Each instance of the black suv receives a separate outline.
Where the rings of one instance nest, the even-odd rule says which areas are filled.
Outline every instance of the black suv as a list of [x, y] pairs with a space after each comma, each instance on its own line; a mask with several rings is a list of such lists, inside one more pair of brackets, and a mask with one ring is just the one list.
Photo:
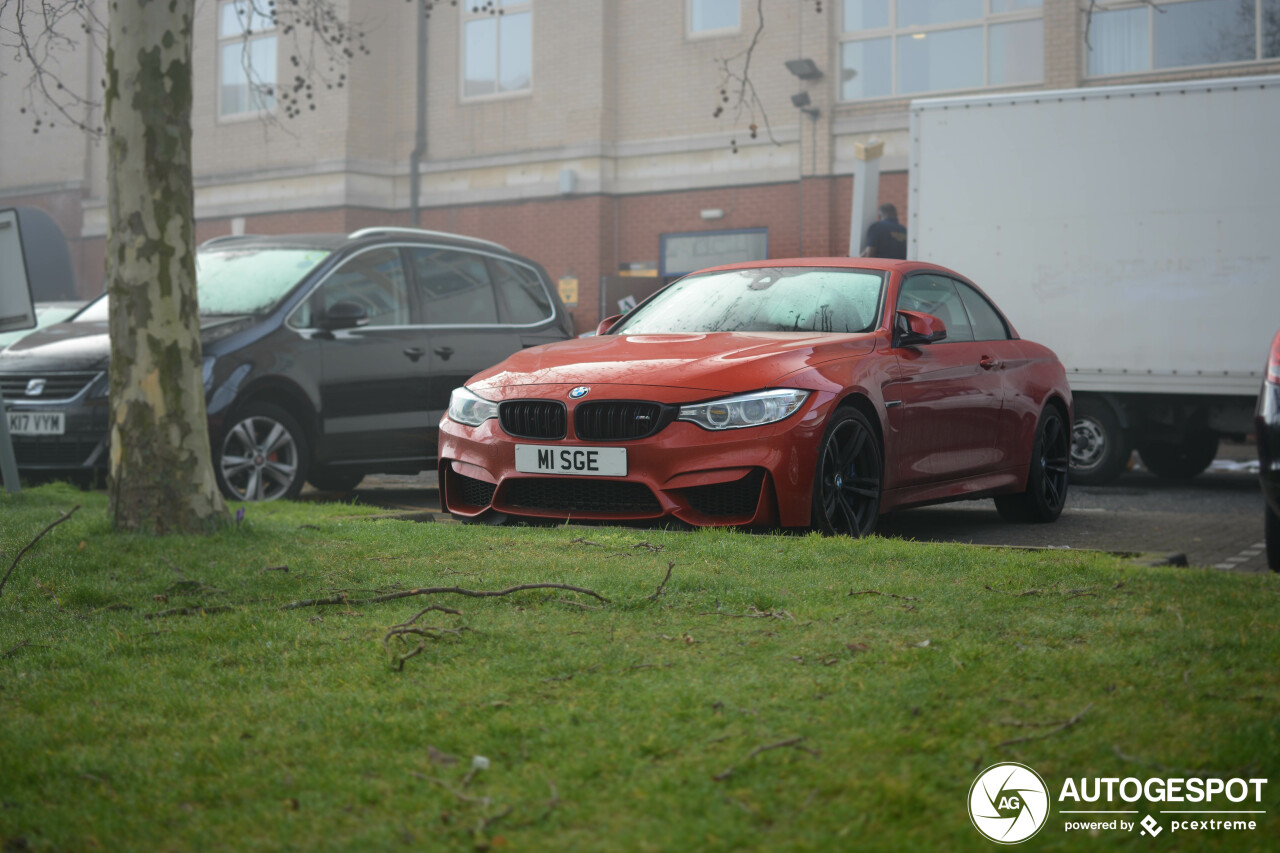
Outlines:
[[[490, 241], [415, 229], [369, 228], [346, 235], [241, 236], [215, 238], [201, 246], [196, 256], [206, 395], [215, 471], [224, 494], [237, 501], [296, 497], [306, 480], [325, 490], [349, 490], [368, 473], [414, 473], [433, 467], [438, 424], [455, 386], [519, 349], [572, 337], [572, 324], [543, 268]], [[10, 428], [20, 471], [95, 472], [107, 466], [108, 380], [107, 300], [104, 295], [67, 322], [34, 332], [0, 354], [0, 391], [8, 403]]]

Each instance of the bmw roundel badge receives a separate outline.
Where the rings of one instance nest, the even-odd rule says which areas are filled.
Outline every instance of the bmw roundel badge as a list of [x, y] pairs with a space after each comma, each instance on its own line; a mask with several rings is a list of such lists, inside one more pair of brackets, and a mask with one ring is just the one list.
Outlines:
[[587, 395], [590, 389], [588, 386], [578, 386], [571, 390], [568, 396], [572, 399], [579, 399]]

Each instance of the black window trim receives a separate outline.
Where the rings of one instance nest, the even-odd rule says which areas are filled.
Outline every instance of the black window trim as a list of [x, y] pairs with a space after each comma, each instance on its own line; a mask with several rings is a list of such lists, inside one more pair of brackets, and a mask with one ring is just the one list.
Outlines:
[[[444, 324], [412, 323], [408, 325], [367, 327], [372, 331], [395, 329], [483, 329], [500, 328], [512, 330], [532, 330], [554, 322], [556, 318], [556, 300], [552, 298], [543, 276], [534, 265], [520, 259], [469, 247], [461, 247], [445, 243], [411, 242], [384, 242], [365, 246], [344, 255], [340, 249], [333, 252], [336, 257], [332, 266], [323, 273], [314, 284], [305, 288], [297, 303], [285, 316], [284, 325], [295, 332], [314, 332], [317, 328], [297, 325], [294, 321], [294, 317], [317, 290], [349, 260], [367, 251], [390, 248], [400, 250], [402, 266], [406, 264], [404, 249], [421, 248], [436, 248], [467, 252], [525, 267], [531, 271], [543, 290], [551, 307], [551, 314], [537, 322], [525, 324], [503, 323], [499, 312], [499, 321], [494, 324]], [[411, 316], [416, 306], [415, 295], [410, 287]], [[412, 273], [406, 268], [406, 287], [409, 287], [409, 277]], [[422, 319], [419, 312], [417, 318]]]
[[962, 292], [957, 289], [957, 293], [968, 317], [971, 328], [974, 332], [976, 342], [985, 342], [991, 340], [1014, 340], [1009, 322], [991, 299], [981, 292], [975, 284], [955, 276], [946, 276], [957, 283], [965, 285], [992, 310], [999, 321], [1004, 331], [1005, 337], [996, 339], [985, 339], [978, 341], [976, 337], [976, 324], [965, 300]]

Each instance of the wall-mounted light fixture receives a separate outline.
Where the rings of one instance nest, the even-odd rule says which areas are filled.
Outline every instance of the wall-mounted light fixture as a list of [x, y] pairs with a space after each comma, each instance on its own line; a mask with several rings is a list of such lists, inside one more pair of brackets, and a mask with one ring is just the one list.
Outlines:
[[724, 218], [725, 214], [724, 209], [704, 209], [699, 212], [702, 220], [716, 220]]
[[822, 73], [813, 60], [806, 58], [790, 60], [785, 62], [788, 71], [801, 80], [814, 80], [819, 79], [823, 76]]

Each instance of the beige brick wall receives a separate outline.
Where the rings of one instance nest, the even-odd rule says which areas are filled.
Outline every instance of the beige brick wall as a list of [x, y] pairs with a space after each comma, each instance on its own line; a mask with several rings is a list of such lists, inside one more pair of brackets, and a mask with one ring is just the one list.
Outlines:
[[1068, 88], [1078, 86], [1083, 76], [1082, 62], [1083, 58], [1082, 44], [1083, 22], [1080, 7], [1080, 0], [1044, 0], [1044, 26], [1045, 84], [1047, 88]]
[[[529, 91], [491, 98], [463, 99], [459, 82], [463, 7], [440, 2], [431, 16], [428, 52], [428, 159], [423, 179], [424, 205], [439, 206], [557, 197], [559, 172], [571, 168], [580, 180], [577, 195], [641, 193], [756, 185], [794, 180], [802, 164], [805, 175], [849, 174], [849, 142], [878, 136], [891, 142], [884, 169], [903, 169], [908, 99], [843, 104], [838, 101], [840, 0], [824, 0], [820, 14], [812, 0], [763, 0], [765, 23], [752, 62], [752, 78], [778, 145], [773, 145], [761, 116], [758, 140], [749, 140], [749, 111], [735, 119], [735, 104], [713, 119], [721, 77], [715, 61], [739, 53], [752, 40], [758, 22], [756, 0], [741, 0], [741, 27], [734, 33], [695, 38], [686, 32], [686, 0], [532, 0], [533, 84]], [[339, 0], [345, 15], [366, 31], [369, 52], [331, 70], [323, 52], [311, 82], [314, 108], [300, 117], [218, 118], [217, 0], [204, 0], [196, 6], [194, 136], [198, 215], [209, 218], [342, 209], [405, 211], [408, 207], [408, 160], [414, 144], [417, 4], [385, 0]], [[87, 198], [83, 232], [101, 233], [105, 177], [105, 152], [59, 122], [33, 137], [30, 118], [19, 113], [28, 75], [7, 50], [0, 55], [0, 198], [56, 193], [78, 192]], [[1280, 60], [1119, 78], [1085, 78], [1082, 0], [1044, 0], [1045, 88], [1280, 72]], [[296, 72], [288, 57], [311, 52], [310, 30], [278, 34], [279, 85], [288, 89]], [[101, 54], [82, 50], [62, 58], [69, 80], [91, 82], [101, 79]], [[825, 76], [812, 84], [796, 80], [782, 64], [800, 54], [814, 59]], [[801, 120], [789, 96], [806, 90], [821, 118]], [[345, 74], [342, 88], [327, 88]]]

